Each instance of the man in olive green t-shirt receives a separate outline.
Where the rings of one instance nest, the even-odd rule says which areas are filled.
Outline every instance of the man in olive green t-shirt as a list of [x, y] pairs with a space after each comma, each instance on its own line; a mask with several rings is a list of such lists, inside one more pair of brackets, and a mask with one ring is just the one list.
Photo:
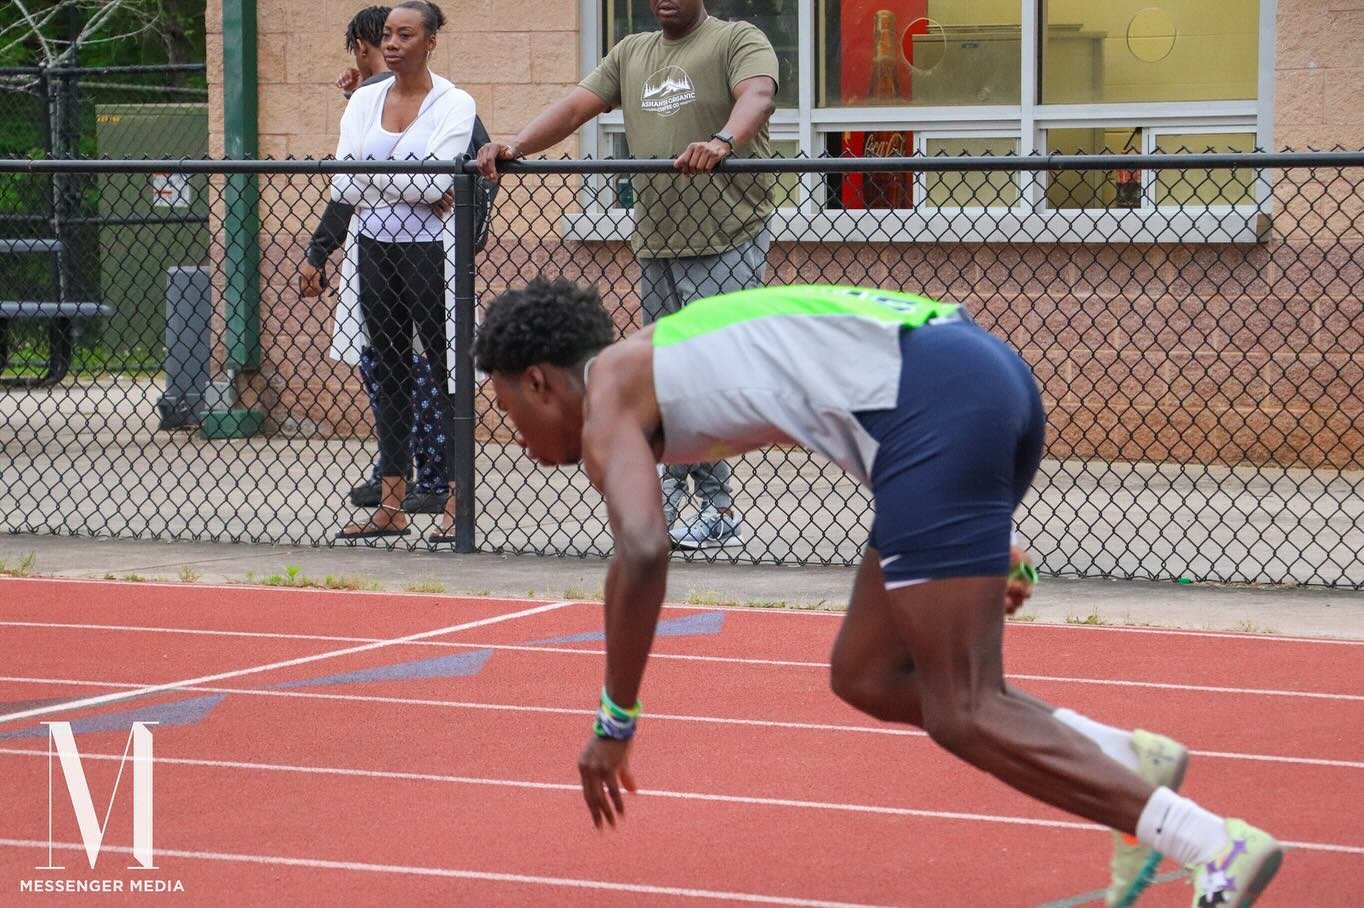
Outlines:
[[[661, 31], [628, 35], [618, 42], [590, 75], [521, 130], [511, 144], [490, 143], [479, 149], [478, 164], [484, 175], [495, 180], [497, 160], [513, 160], [561, 141], [593, 117], [622, 107], [627, 144], [635, 158], [672, 158], [679, 173], [636, 176], [637, 199], [632, 244], [641, 265], [640, 298], [646, 324], [699, 298], [760, 286], [765, 278], [774, 178], [768, 174], [710, 173], [721, 160], [731, 155], [771, 157], [767, 122], [775, 108], [778, 68], [776, 55], [766, 36], [750, 23], [724, 21], [708, 16], [702, 0], [649, 0]], [[742, 545], [743, 523], [733, 507], [727, 462], [667, 466], [661, 474], [664, 508], [674, 543], [687, 549]], [[692, 476], [700, 502], [700, 516], [690, 525], [672, 527], [687, 497], [687, 477]]]

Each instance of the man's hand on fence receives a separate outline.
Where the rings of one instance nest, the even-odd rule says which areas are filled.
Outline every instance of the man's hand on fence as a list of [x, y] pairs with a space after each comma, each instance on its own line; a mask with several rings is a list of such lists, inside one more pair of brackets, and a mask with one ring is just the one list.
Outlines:
[[503, 160], [509, 161], [519, 159], [523, 155], [514, 147], [495, 142], [489, 142], [479, 148], [477, 156], [477, 165], [480, 172], [485, 178], [496, 181], [499, 177], [496, 165], [496, 161]]
[[730, 144], [720, 139], [713, 138], [703, 142], [692, 142], [674, 162], [674, 167], [688, 174], [696, 174], [713, 170], [717, 164], [733, 153], [733, 149]]
[[361, 75], [357, 68], [348, 68], [341, 71], [335, 82], [337, 88], [348, 95], [361, 85]]
[[306, 260], [299, 265], [299, 294], [304, 297], [319, 297], [323, 291], [321, 271]]

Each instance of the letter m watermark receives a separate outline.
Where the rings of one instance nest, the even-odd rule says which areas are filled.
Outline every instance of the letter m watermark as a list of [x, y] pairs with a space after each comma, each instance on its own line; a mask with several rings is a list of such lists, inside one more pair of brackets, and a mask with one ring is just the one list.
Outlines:
[[48, 793], [49, 845], [49, 860], [42, 870], [66, 869], [53, 863], [53, 755], [58, 757], [90, 868], [94, 870], [130, 749], [133, 763], [133, 854], [138, 864], [128, 869], [156, 869], [153, 852], [153, 739], [149, 727], [155, 722], [133, 722], [102, 823], [98, 821], [87, 781], [69, 722], [45, 722], [49, 729], [49, 789]]

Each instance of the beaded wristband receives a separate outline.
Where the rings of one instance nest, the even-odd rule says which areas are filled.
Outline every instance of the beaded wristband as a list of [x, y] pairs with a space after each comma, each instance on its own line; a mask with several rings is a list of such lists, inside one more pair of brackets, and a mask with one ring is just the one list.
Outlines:
[[613, 702], [603, 686], [598, 713], [593, 728], [595, 735], [600, 738], [623, 741], [629, 740], [635, 733], [637, 720], [642, 713], [642, 704], [637, 701], [633, 709], [625, 710]]

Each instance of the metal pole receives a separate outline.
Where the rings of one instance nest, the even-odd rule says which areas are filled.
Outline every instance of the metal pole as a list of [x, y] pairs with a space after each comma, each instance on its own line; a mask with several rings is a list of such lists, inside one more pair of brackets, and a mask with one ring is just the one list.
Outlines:
[[[60, 205], [58, 199], [64, 179], [64, 174], [53, 173], [46, 182], [46, 210], [44, 218], [56, 241], [50, 262], [50, 271], [54, 298], [62, 300], [62, 222], [58, 215]], [[54, 126], [55, 109], [58, 102], [54, 93], [52, 79], [44, 67], [38, 71], [37, 89], [42, 111], [40, 121], [42, 147], [48, 159], [57, 158], [57, 141]]]
[[456, 327], [452, 355], [447, 355], [447, 365], [452, 358], [455, 383], [452, 426], [448, 459], [456, 497], [455, 522], [455, 551], [459, 553], [475, 552], [476, 515], [475, 510], [475, 441], [476, 419], [474, 403], [474, 374], [472, 350], [476, 301], [475, 284], [475, 250], [477, 176], [458, 172], [454, 177], [454, 207], [456, 250], [456, 269], [454, 282]]
[[[70, 173], [57, 182], [54, 216], [55, 232], [61, 247], [57, 255], [59, 267], [59, 281], [57, 297], [59, 301], [78, 298], [81, 294], [77, 287], [76, 238], [69, 222], [78, 212], [81, 177]], [[54, 153], [56, 157], [73, 159], [79, 157], [78, 102], [75, 84], [76, 73], [60, 73], [57, 78], [58, 118], [54, 140]]]

